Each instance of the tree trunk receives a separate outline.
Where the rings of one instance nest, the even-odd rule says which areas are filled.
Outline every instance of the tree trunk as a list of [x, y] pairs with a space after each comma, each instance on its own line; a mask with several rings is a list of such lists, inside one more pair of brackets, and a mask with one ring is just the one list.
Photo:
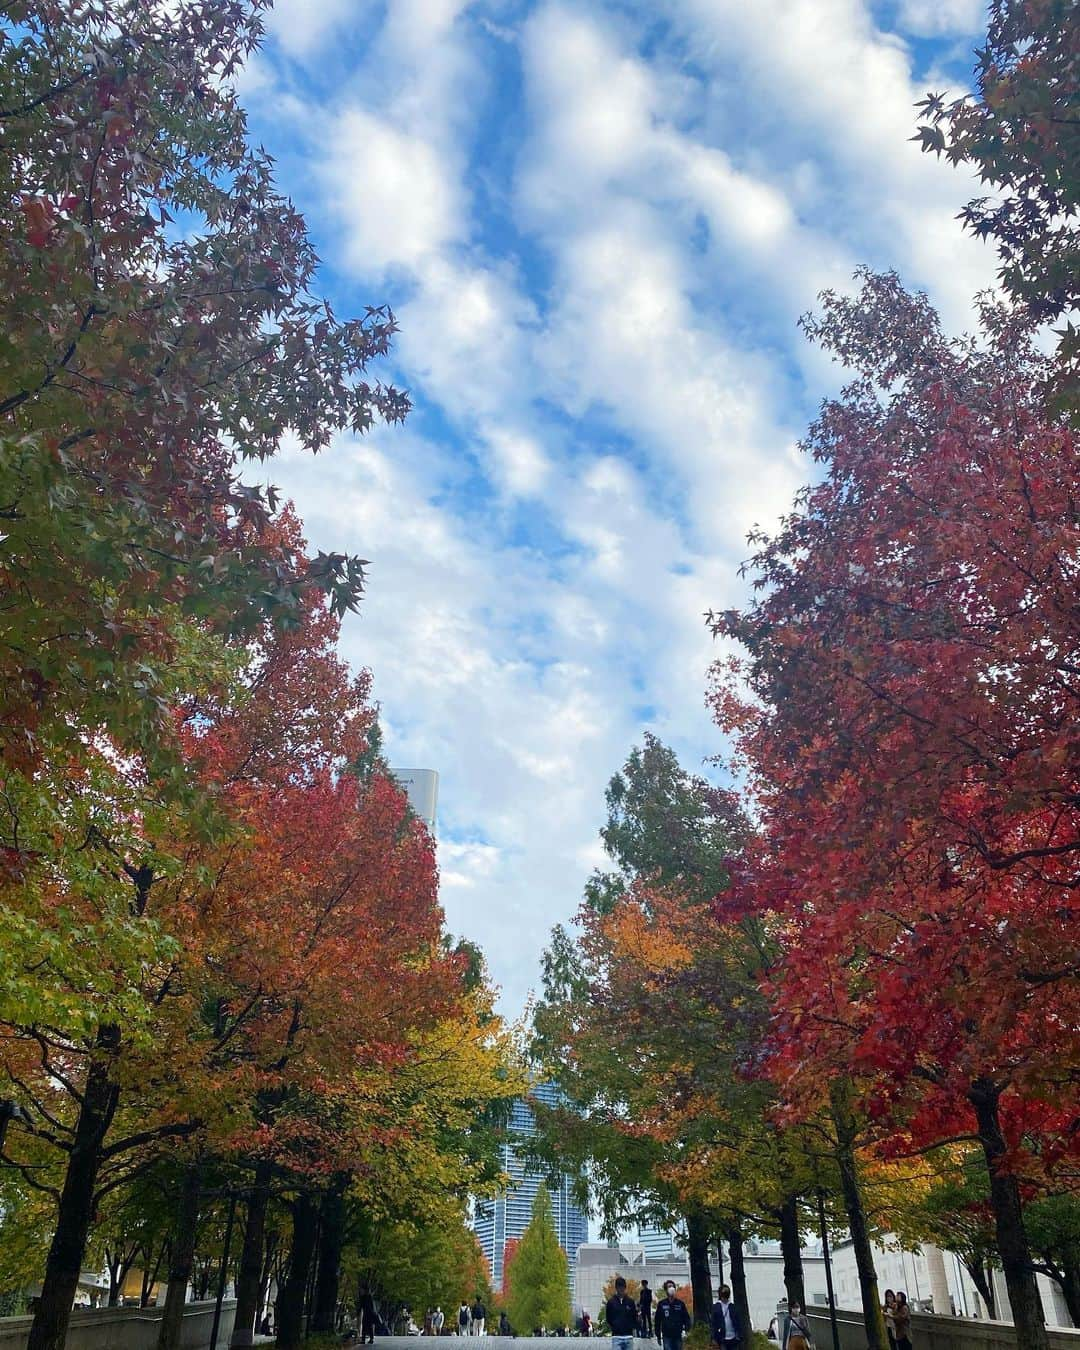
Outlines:
[[272, 1165], [269, 1160], [260, 1160], [256, 1165], [252, 1188], [247, 1198], [245, 1230], [239, 1263], [235, 1293], [236, 1301], [234, 1328], [230, 1343], [231, 1348], [253, 1346], [254, 1332], [259, 1310], [262, 1281], [266, 1217], [269, 1200]]
[[313, 1248], [304, 1300], [305, 1338], [310, 1331], [316, 1283], [321, 1253], [321, 1201], [316, 1210], [315, 1230]]
[[120, 1267], [118, 1259], [111, 1259], [107, 1253], [106, 1260], [109, 1278], [109, 1288], [107, 1302], [107, 1307], [116, 1307], [119, 1303], [120, 1281]]
[[849, 1086], [843, 1079], [835, 1079], [830, 1092], [833, 1119], [837, 1141], [836, 1152], [846, 1213], [859, 1278], [863, 1317], [869, 1350], [886, 1350], [888, 1342], [869, 1232], [861, 1193], [855, 1149], [856, 1128], [849, 1104]]
[[158, 1248], [156, 1260], [152, 1261], [153, 1253], [149, 1248], [144, 1253], [145, 1262], [144, 1266], [140, 1299], [140, 1307], [149, 1307], [150, 1297], [164, 1257], [165, 1247], [164, 1241]]
[[308, 1192], [302, 1192], [296, 1201], [293, 1214], [292, 1252], [287, 1276], [279, 1291], [277, 1302], [277, 1345], [280, 1350], [300, 1350], [303, 1338], [304, 1311], [309, 1273], [316, 1239], [317, 1213], [313, 1198]]
[[95, 1186], [105, 1138], [114, 1117], [119, 1098], [119, 1089], [113, 1080], [113, 1061], [120, 1043], [120, 1028], [112, 1024], [99, 1027], [87, 1075], [60, 1199], [56, 1226], [47, 1258], [41, 1292], [27, 1342], [27, 1350], [63, 1350], [93, 1214]]
[[801, 1242], [798, 1219], [798, 1196], [790, 1196], [777, 1212], [780, 1226], [780, 1241], [783, 1260], [783, 1276], [785, 1291], [789, 1306], [796, 1303], [805, 1309], [804, 1276], [801, 1255]]
[[1060, 1285], [1065, 1303], [1071, 1320], [1074, 1327], [1080, 1328], [1080, 1269], [1076, 1265], [1068, 1264], [1063, 1269]]
[[709, 1325], [713, 1300], [709, 1259], [709, 1237], [707, 1220], [699, 1210], [687, 1214], [687, 1245], [693, 1302], [692, 1314], [694, 1322]]
[[321, 1206], [321, 1215], [317, 1281], [315, 1291], [311, 1331], [315, 1334], [333, 1333], [336, 1327], [341, 1258], [344, 1238], [345, 1214], [345, 1194], [349, 1180], [346, 1174], [338, 1174], [334, 1178]]
[[1006, 1282], [1019, 1350], [1048, 1350], [1048, 1341], [1041, 1299], [1038, 1289], [1023, 1219], [1018, 1183], [1014, 1176], [1003, 1170], [1002, 1162], [1008, 1148], [1000, 1127], [999, 1108], [1000, 1090], [988, 1080], [978, 1080], [971, 1085], [968, 1095], [976, 1114], [979, 1137], [989, 1171], [991, 1208], [994, 1215], [997, 1248]]
[[962, 1258], [964, 1266], [986, 1307], [988, 1316], [992, 1321], [995, 1317], [995, 1300], [992, 1281], [989, 1270], [976, 1260], [968, 1260]]
[[727, 1231], [731, 1285], [734, 1303], [738, 1311], [743, 1330], [743, 1341], [748, 1344], [752, 1327], [751, 1313], [748, 1295], [743, 1247], [743, 1236], [741, 1225], [736, 1221], [730, 1225]]
[[175, 1229], [170, 1246], [169, 1271], [165, 1304], [157, 1342], [157, 1350], [178, 1350], [181, 1340], [183, 1311], [192, 1274], [200, 1202], [201, 1180], [201, 1167], [197, 1162], [187, 1167], [182, 1180]]
[[266, 1316], [270, 1287], [274, 1272], [276, 1262], [279, 1239], [277, 1233], [271, 1233], [267, 1238], [265, 1244], [265, 1252], [262, 1271], [260, 1278], [257, 1311], [257, 1325], [261, 1326], [262, 1320]]

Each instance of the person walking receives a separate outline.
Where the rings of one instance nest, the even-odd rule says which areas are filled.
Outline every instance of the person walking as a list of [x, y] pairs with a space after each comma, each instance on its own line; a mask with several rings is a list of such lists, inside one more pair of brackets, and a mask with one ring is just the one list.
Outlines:
[[896, 1304], [893, 1314], [897, 1350], [912, 1350], [911, 1333], [911, 1310], [906, 1292], [897, 1290], [896, 1297]]
[[499, 1336], [508, 1337], [512, 1335], [511, 1325], [507, 1314], [505, 1310], [500, 1313], [499, 1320]]
[[471, 1318], [472, 1322], [471, 1333], [476, 1336], [483, 1336], [485, 1331], [486, 1309], [481, 1300], [477, 1298], [471, 1310]]
[[432, 1318], [432, 1333], [437, 1336], [441, 1335], [445, 1320], [445, 1317], [440, 1305], [436, 1305]]
[[895, 1315], [896, 1303], [896, 1296], [894, 1291], [886, 1288], [884, 1296], [883, 1314], [890, 1350], [897, 1350]]
[[633, 1350], [633, 1344], [637, 1323], [637, 1308], [633, 1301], [627, 1294], [627, 1284], [625, 1278], [621, 1275], [616, 1278], [614, 1295], [608, 1299], [605, 1309], [605, 1316], [611, 1337], [612, 1350]]
[[654, 1321], [656, 1340], [662, 1346], [662, 1350], [681, 1350], [683, 1336], [692, 1326], [690, 1315], [683, 1301], [676, 1297], [676, 1286], [673, 1280], [667, 1280], [664, 1285], [665, 1297], [657, 1304]]
[[781, 1350], [814, 1350], [814, 1344], [808, 1320], [797, 1302], [791, 1302], [784, 1330]]
[[640, 1284], [639, 1301], [639, 1310], [641, 1334], [650, 1339], [653, 1334], [653, 1321], [652, 1316], [653, 1294], [647, 1280], [643, 1279]]
[[457, 1334], [460, 1336], [466, 1336], [469, 1332], [470, 1314], [468, 1302], [463, 1301], [459, 1308], [457, 1320], [458, 1328]]
[[360, 1344], [373, 1344], [376, 1320], [376, 1312], [374, 1300], [370, 1288], [365, 1286], [361, 1292], [358, 1307], [360, 1326]]
[[719, 1298], [713, 1305], [711, 1317], [711, 1329], [713, 1342], [724, 1350], [737, 1350], [744, 1336], [744, 1332], [738, 1310], [731, 1300], [730, 1286], [722, 1285], [719, 1291]]

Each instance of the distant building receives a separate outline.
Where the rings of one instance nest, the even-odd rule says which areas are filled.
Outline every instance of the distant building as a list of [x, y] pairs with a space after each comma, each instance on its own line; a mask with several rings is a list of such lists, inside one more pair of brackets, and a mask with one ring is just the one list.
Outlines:
[[[586, 1310], [595, 1320], [602, 1310], [604, 1286], [610, 1278], [621, 1274], [629, 1281], [648, 1280], [658, 1299], [666, 1279], [672, 1279], [680, 1286], [689, 1283], [689, 1264], [685, 1254], [675, 1253], [665, 1258], [651, 1258], [641, 1242], [622, 1242], [615, 1248], [602, 1244], [585, 1244], [579, 1249], [573, 1289], [573, 1304], [575, 1316]], [[766, 1330], [780, 1300], [784, 1297], [783, 1260], [779, 1253], [753, 1254], [747, 1250], [744, 1259], [752, 1324], [759, 1330]], [[820, 1255], [804, 1249], [803, 1262], [808, 1302], [824, 1301], [824, 1262]], [[720, 1287], [720, 1272], [714, 1261], [710, 1267], [714, 1297]]]
[[647, 1259], [651, 1261], [668, 1259], [675, 1255], [677, 1250], [674, 1235], [670, 1232], [659, 1228], [646, 1226], [639, 1226], [637, 1240], [644, 1251]]
[[[968, 1273], [957, 1256], [926, 1242], [913, 1252], [903, 1250], [896, 1236], [886, 1235], [872, 1247], [879, 1288], [903, 1289], [917, 1311], [986, 1319], [988, 1312]], [[837, 1307], [844, 1310], [858, 1310], [861, 1306], [861, 1293], [853, 1247], [849, 1239], [835, 1243], [831, 1254]], [[1046, 1322], [1052, 1327], [1067, 1328], [1072, 1324], [1059, 1287], [1042, 1274], [1037, 1274], [1037, 1282]], [[991, 1272], [995, 1297], [997, 1319], [1009, 1320], [1011, 1313], [1004, 1277], [999, 1269]]]
[[[494, 1288], [500, 1290], [503, 1278], [503, 1257], [507, 1241], [523, 1236], [531, 1217], [533, 1203], [540, 1185], [546, 1184], [551, 1196], [554, 1224], [558, 1240], [568, 1258], [571, 1282], [573, 1281], [578, 1249], [588, 1238], [588, 1218], [572, 1199], [570, 1178], [563, 1176], [555, 1186], [540, 1173], [528, 1170], [509, 1140], [502, 1148], [501, 1166], [511, 1180], [506, 1192], [492, 1200], [479, 1203], [474, 1218], [473, 1226], [491, 1269]], [[535, 1133], [534, 1116], [527, 1102], [518, 1100], [513, 1107], [510, 1125], [511, 1135], [530, 1135]], [[532, 1096], [552, 1107], [558, 1103], [558, 1093], [551, 1084], [542, 1084], [532, 1089]]]
[[390, 773], [394, 780], [405, 792], [414, 813], [425, 821], [430, 831], [434, 834], [436, 826], [439, 778], [438, 772], [431, 769], [390, 768]]

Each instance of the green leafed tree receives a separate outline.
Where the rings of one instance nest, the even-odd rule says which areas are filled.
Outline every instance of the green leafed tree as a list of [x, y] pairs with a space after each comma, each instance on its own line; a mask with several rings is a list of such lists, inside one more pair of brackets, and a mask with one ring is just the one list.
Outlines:
[[933, 92], [921, 103], [922, 119], [917, 135], [923, 149], [974, 169], [992, 193], [971, 201], [961, 215], [968, 230], [996, 244], [1000, 261], [999, 279], [1005, 291], [1034, 323], [1055, 322], [1059, 343], [1058, 401], [1076, 415], [1080, 398], [1080, 327], [1075, 323], [1080, 301], [1080, 68], [1077, 58], [1078, 28], [1075, 0], [991, 0], [986, 43], [977, 53], [975, 93], [951, 101]]
[[[317, 259], [302, 218], [275, 186], [270, 158], [251, 143], [232, 78], [262, 37], [263, 0], [183, 0], [164, 6], [133, 0], [14, 0], [0, 15], [0, 548], [0, 768], [32, 774], [46, 755], [49, 729], [66, 729], [77, 752], [81, 727], [105, 728], [124, 747], [148, 755], [168, 740], [172, 670], [184, 626], [195, 620], [222, 634], [248, 636], [268, 617], [284, 625], [298, 618], [306, 589], [326, 589], [338, 610], [357, 606], [363, 582], [363, 560], [334, 553], [308, 559], [273, 529], [277, 494], [241, 476], [245, 464], [269, 460], [286, 440], [317, 452], [339, 431], [362, 433], [376, 420], [400, 420], [408, 400], [368, 378], [368, 366], [387, 350], [395, 324], [387, 311], [369, 308], [359, 319], [339, 320], [315, 291]], [[0, 867], [16, 870], [23, 861], [18, 841], [0, 837]]]
[[531, 1218], [514, 1260], [514, 1277], [509, 1299], [509, 1317], [514, 1328], [521, 1334], [527, 1334], [537, 1327], [550, 1328], [568, 1326], [570, 1321], [569, 1278], [567, 1257], [560, 1246], [555, 1232], [551, 1199], [546, 1187], [541, 1185], [534, 1201]]

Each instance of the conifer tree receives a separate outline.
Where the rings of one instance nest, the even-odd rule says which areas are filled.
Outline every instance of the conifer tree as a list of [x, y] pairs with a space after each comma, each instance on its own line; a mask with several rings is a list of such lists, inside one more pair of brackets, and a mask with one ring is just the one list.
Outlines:
[[509, 1316], [514, 1329], [526, 1335], [535, 1328], [555, 1328], [569, 1325], [570, 1317], [568, 1261], [556, 1237], [550, 1196], [546, 1187], [541, 1184], [534, 1201], [531, 1219], [514, 1258], [513, 1281], [509, 1301]]

